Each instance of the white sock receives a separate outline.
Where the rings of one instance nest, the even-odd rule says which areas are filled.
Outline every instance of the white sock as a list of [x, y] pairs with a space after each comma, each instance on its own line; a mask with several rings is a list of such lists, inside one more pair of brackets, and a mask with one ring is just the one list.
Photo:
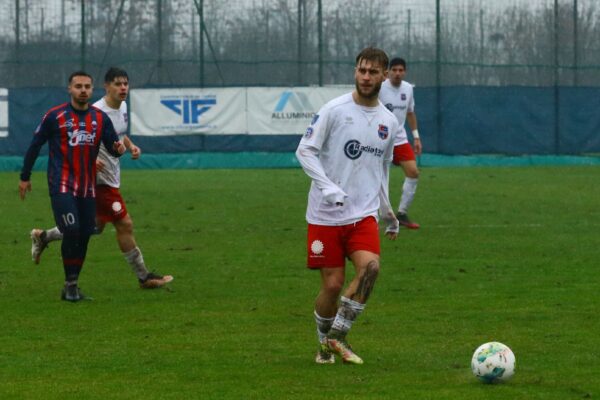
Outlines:
[[360, 314], [361, 314], [365, 307], [365, 305], [342, 296], [341, 299], [341, 303], [331, 328], [332, 335], [345, 337], [348, 332], [351, 328], [353, 323]]
[[331, 328], [334, 318], [326, 318], [319, 316], [315, 309], [314, 314], [314, 316], [317, 327], [317, 333], [319, 340], [319, 342], [321, 342], [326, 338], [326, 334], [328, 333]]
[[406, 214], [408, 209], [410, 206], [414, 198], [418, 182], [418, 178], [410, 178], [406, 177], [403, 185], [403, 189], [398, 210], [401, 213]]
[[125, 258], [130, 265], [133, 271], [140, 280], [144, 280], [148, 275], [148, 271], [145, 265], [141, 251], [138, 247], [136, 247], [128, 252], [124, 252], [123, 254]]
[[62, 240], [63, 236], [63, 235], [58, 228], [59, 227], [55, 227], [45, 231], [46, 233], [45, 241], [48, 242], [60, 240]]

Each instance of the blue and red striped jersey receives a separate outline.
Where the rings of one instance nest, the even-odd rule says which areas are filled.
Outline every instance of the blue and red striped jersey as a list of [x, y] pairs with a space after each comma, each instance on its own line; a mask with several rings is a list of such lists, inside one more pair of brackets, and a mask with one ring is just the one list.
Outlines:
[[120, 156], [113, 148], [113, 143], [119, 140], [109, 117], [102, 111], [90, 105], [86, 111], [75, 110], [69, 102], [48, 110], [35, 132], [31, 143], [24, 158], [24, 162], [21, 174], [21, 181], [29, 181], [32, 169], [42, 147], [47, 141], [49, 146], [49, 155], [47, 173], [48, 184], [50, 195], [61, 193], [70, 193], [78, 197], [95, 197], [96, 160], [101, 140], [109, 152], [115, 156]]

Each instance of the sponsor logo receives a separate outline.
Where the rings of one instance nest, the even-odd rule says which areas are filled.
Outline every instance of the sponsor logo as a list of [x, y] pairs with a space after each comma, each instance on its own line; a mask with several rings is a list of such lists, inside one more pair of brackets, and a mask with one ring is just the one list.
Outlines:
[[272, 120], [286, 120], [290, 121], [301, 120], [312, 120], [311, 124], [316, 123], [318, 116], [314, 111], [316, 107], [310, 101], [306, 93], [287, 90], [282, 93], [271, 116]]
[[199, 125], [201, 116], [217, 103], [215, 95], [208, 95], [204, 96], [182, 96], [174, 97], [168, 96], [160, 100], [161, 104], [177, 114], [182, 116], [182, 121], [183, 125]]
[[379, 137], [384, 140], [387, 139], [387, 138], [389, 134], [389, 130], [387, 126], [382, 124], [379, 124], [378, 133]]
[[388, 103], [384, 105], [389, 111], [393, 112], [397, 109], [402, 110], [406, 109], [408, 107], [405, 105], [398, 105], [396, 106], [390, 103]]
[[73, 147], [81, 145], [94, 145], [96, 136], [96, 131], [89, 132], [84, 129], [78, 129], [80, 130], [70, 131], [67, 132], [69, 139], [69, 146]]
[[371, 154], [377, 157], [381, 157], [384, 153], [384, 150], [368, 145], [367, 146], [363, 145], [357, 140], [351, 140], [345, 143], [344, 152], [347, 157], [352, 160], [356, 160], [364, 153]]

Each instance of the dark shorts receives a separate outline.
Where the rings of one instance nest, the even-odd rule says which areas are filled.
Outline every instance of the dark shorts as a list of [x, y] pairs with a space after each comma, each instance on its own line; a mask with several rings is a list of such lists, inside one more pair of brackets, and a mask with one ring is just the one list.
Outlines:
[[360, 250], [365, 250], [380, 255], [380, 242], [379, 237], [378, 224], [375, 218], [371, 216], [353, 224], [338, 226], [308, 225], [307, 246], [307, 266], [312, 269], [325, 268], [343, 268], [347, 257], [354, 252]]
[[56, 224], [59, 229], [63, 234], [67, 233], [83, 235], [91, 235], [94, 231], [95, 227], [96, 205], [95, 198], [89, 197], [77, 197], [67, 193], [59, 193], [51, 196], [51, 204]]
[[114, 188], [107, 185], [96, 185], [96, 194], [97, 218], [104, 223], [112, 223], [122, 219], [127, 215], [127, 210], [123, 199], [118, 188]]

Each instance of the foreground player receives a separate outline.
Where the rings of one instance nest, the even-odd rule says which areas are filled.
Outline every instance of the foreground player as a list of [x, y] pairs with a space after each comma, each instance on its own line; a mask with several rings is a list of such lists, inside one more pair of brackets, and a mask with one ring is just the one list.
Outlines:
[[61, 252], [65, 276], [65, 283], [61, 296], [62, 300], [74, 302], [85, 299], [78, 286], [78, 279], [86, 256], [89, 239], [95, 227], [95, 196], [96, 160], [101, 142], [112, 156], [117, 157], [125, 153], [125, 146], [119, 139], [111, 121], [105, 113], [88, 105], [93, 89], [92, 77], [83, 71], [73, 72], [69, 78], [68, 90], [71, 97], [70, 102], [54, 107], [47, 112], [35, 132], [31, 143], [26, 153], [20, 177], [19, 191], [22, 201], [31, 189], [30, 179], [32, 168], [44, 143], [49, 142], [48, 172], [47, 176], [52, 208], [57, 225], [64, 236], [61, 247]]
[[[112, 156], [105, 147], [101, 146], [96, 164], [97, 168], [96, 183], [96, 228], [98, 233], [102, 232], [107, 222], [111, 222], [116, 229], [117, 241], [120, 249], [138, 279], [141, 288], [158, 288], [173, 280], [172, 276], [162, 276], [148, 271], [145, 264], [141, 251], [137, 246], [133, 233], [133, 221], [127, 211], [119, 190], [120, 184], [120, 162], [118, 158]], [[95, 107], [105, 112], [110, 118], [118, 134], [125, 146], [131, 153], [133, 159], [139, 159], [141, 151], [126, 134], [128, 125], [126, 100], [129, 88], [128, 76], [125, 70], [113, 67], [106, 72], [104, 82], [106, 92], [105, 96], [94, 104]], [[41, 254], [49, 242], [62, 239], [63, 235], [57, 227], [47, 230], [35, 229], [31, 230], [32, 248], [32, 257], [35, 263], [39, 263]]]
[[[315, 116], [298, 147], [296, 155], [307, 175], [312, 178], [306, 215], [308, 226], [308, 268], [320, 270], [321, 284], [314, 311], [320, 345], [315, 361], [322, 364], [335, 362], [334, 353], [339, 355], [345, 363], [363, 364], [362, 359], [352, 351], [345, 339], [353, 323], [364, 308], [378, 275], [380, 247], [377, 219], [378, 213], [387, 223], [386, 236], [392, 240], [396, 238], [399, 226], [388, 198], [388, 173], [393, 154], [394, 135], [399, 131], [398, 120], [378, 101], [378, 93], [387, 71], [388, 59], [384, 51], [367, 47], [356, 58], [355, 78], [356, 90], [326, 103]], [[345, 282], [345, 264], [347, 256], [355, 267], [355, 276], [339, 299]]]
[[[390, 61], [390, 69], [388, 73], [388, 78], [382, 85], [379, 97], [380, 101], [395, 115], [404, 134], [396, 138], [393, 163], [402, 167], [405, 175], [405, 179], [397, 215], [400, 224], [410, 229], [419, 229], [419, 225], [411, 221], [408, 216], [408, 209], [414, 198], [418, 182], [419, 174], [415, 154], [420, 155], [422, 151], [422, 146], [417, 127], [417, 122], [412, 84], [403, 80], [406, 72], [406, 61], [401, 58], [395, 58]], [[403, 142], [402, 138], [406, 136], [406, 132], [404, 126], [406, 120], [412, 132], [414, 143], [414, 152], [409, 142]]]

